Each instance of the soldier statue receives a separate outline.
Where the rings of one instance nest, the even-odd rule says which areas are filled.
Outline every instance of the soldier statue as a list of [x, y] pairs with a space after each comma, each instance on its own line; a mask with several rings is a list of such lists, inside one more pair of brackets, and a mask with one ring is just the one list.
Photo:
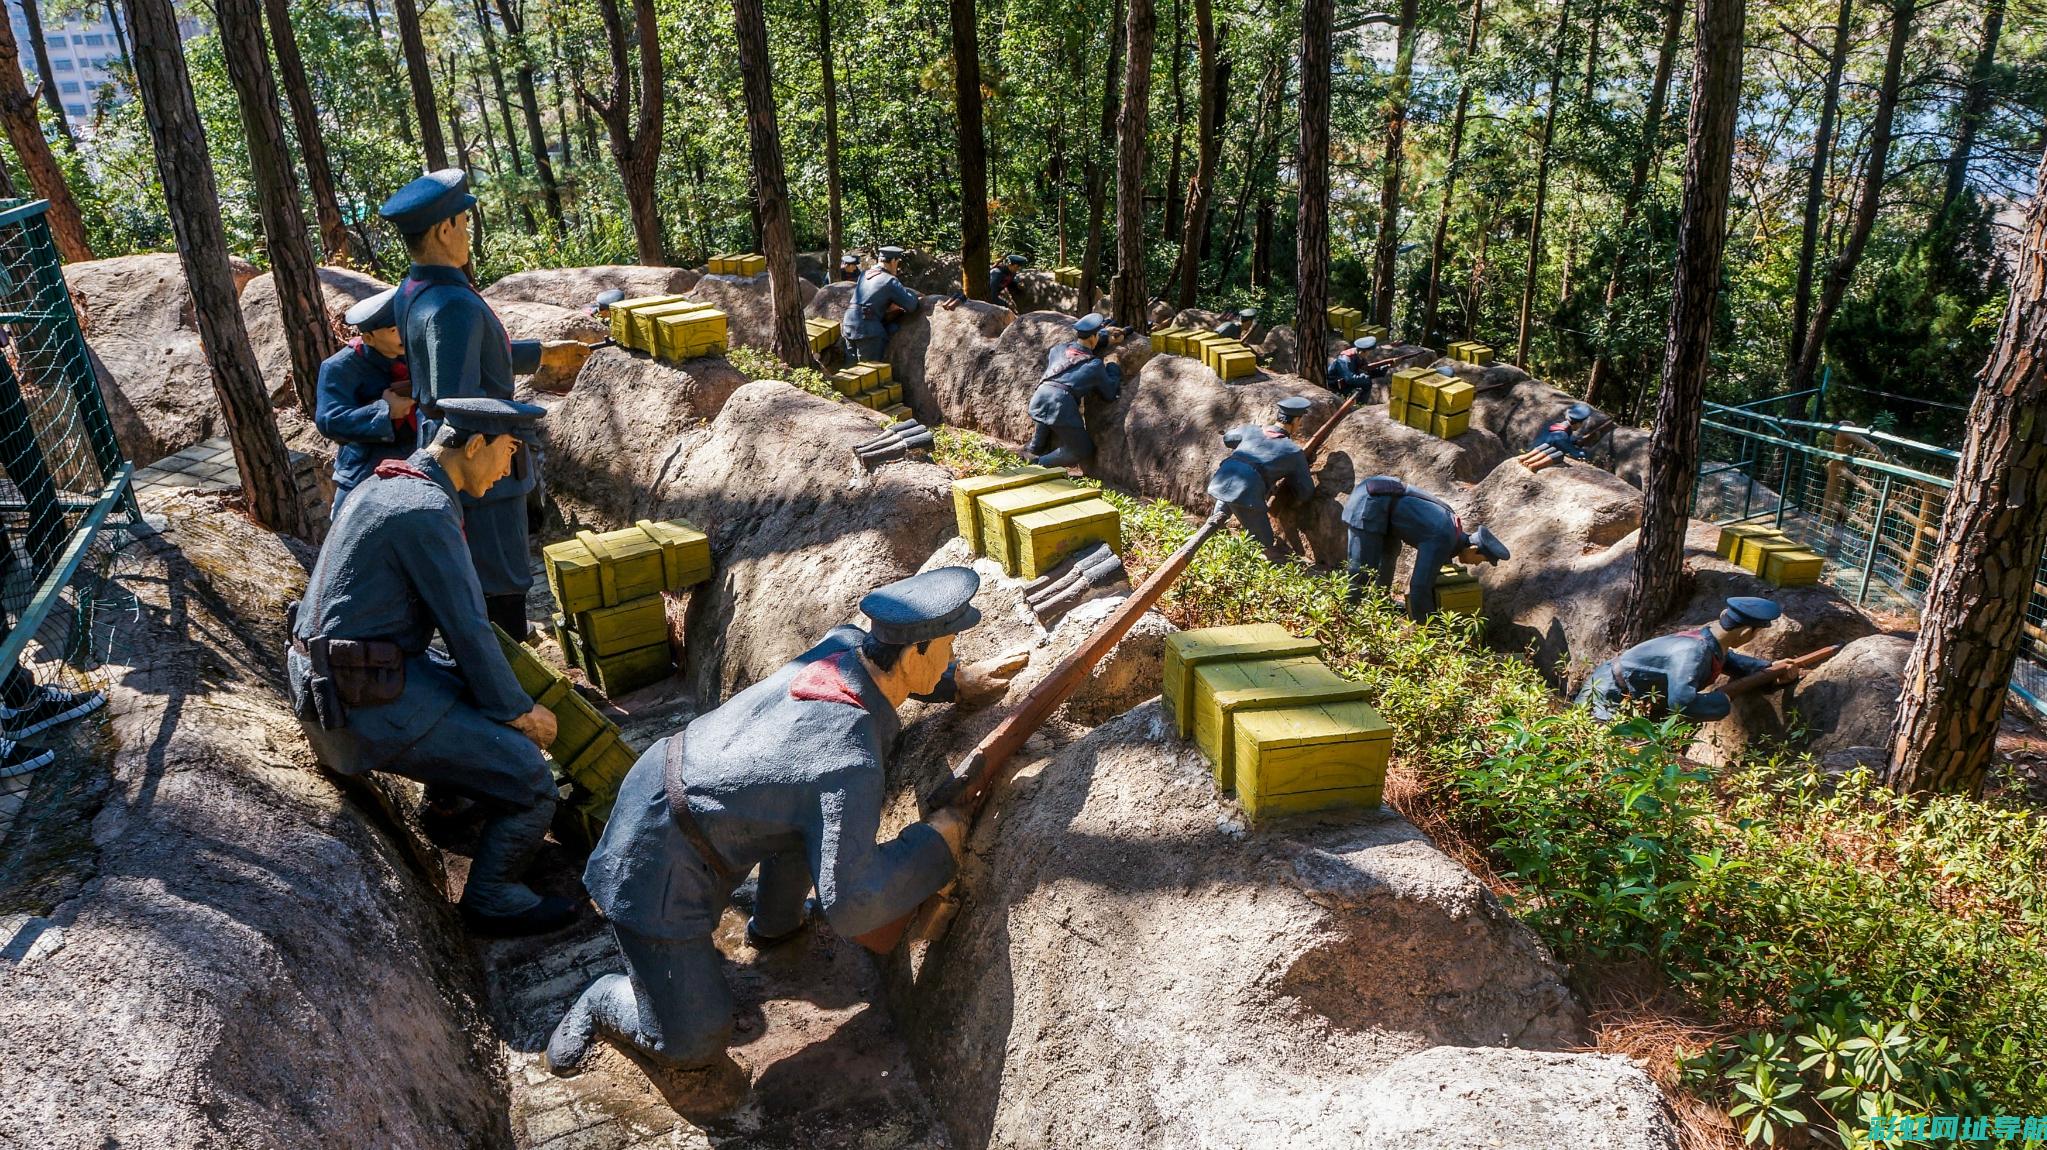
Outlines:
[[852, 252], [847, 252], [842, 254], [837, 268], [833, 278], [835, 282], [857, 283], [861, 278], [860, 260], [858, 255]]
[[968, 821], [949, 807], [877, 843], [886, 795], [886, 762], [899, 728], [897, 709], [908, 698], [930, 698], [950, 680], [954, 637], [980, 620], [971, 602], [980, 582], [972, 569], [948, 566], [882, 586], [860, 601], [869, 629], [842, 624], [791, 663], [647, 750], [628, 773], [583, 880], [608, 920], [627, 969], [592, 983], [556, 1027], [546, 1051], [549, 1067], [564, 1077], [578, 1072], [598, 1036], [630, 1049], [640, 1061], [713, 1098], [744, 1092], [746, 1073], [728, 1055], [733, 1006], [712, 934], [736, 887], [758, 865], [760, 874], [747, 939], [761, 949], [795, 938], [817, 911], [840, 936], [857, 937], [899, 921], [953, 879]]
[[1324, 375], [1328, 389], [1339, 394], [1367, 388], [1386, 373], [1384, 368], [1375, 369], [1366, 359], [1366, 354], [1379, 346], [1375, 336], [1363, 336], [1354, 340], [1351, 345], [1329, 361]]
[[[1781, 606], [1768, 598], [1741, 596], [1728, 599], [1718, 618], [1705, 626], [1645, 641], [1595, 668], [1575, 701], [1604, 722], [1616, 719], [1625, 701], [1635, 700], [1652, 719], [1674, 713], [1695, 723], [1724, 719], [1731, 711], [1731, 700], [1724, 692], [1704, 690], [1725, 672], [1731, 680], [1767, 670], [1774, 664], [1736, 651], [1781, 616]], [[1787, 679], [1797, 677], [1797, 667], [1783, 669]]]
[[1572, 458], [1583, 460], [1587, 459], [1587, 452], [1578, 439], [1586, 422], [1593, 415], [1593, 409], [1586, 404], [1578, 403], [1567, 408], [1563, 419], [1549, 424], [1533, 441], [1530, 448], [1550, 447]]
[[[479, 934], [518, 935], [552, 931], [575, 918], [575, 903], [541, 896], [518, 880], [549, 828], [558, 795], [542, 751], [554, 738], [556, 718], [523, 691], [486, 616], [484, 597], [465, 539], [464, 499], [488, 492], [505, 476], [545, 409], [489, 398], [449, 398], [428, 446], [403, 460], [385, 460], [356, 488], [322, 548], [303, 599], [292, 607], [287, 667], [293, 708], [320, 762], [346, 776], [386, 770], [474, 802], [487, 814], [459, 907]], [[448, 656], [428, 651], [437, 632]]]
[[1390, 590], [1402, 544], [1415, 548], [1416, 553], [1405, 605], [1411, 619], [1421, 622], [1436, 610], [1435, 584], [1442, 566], [1454, 560], [1469, 565], [1481, 562], [1495, 564], [1511, 557], [1508, 548], [1484, 526], [1466, 532], [1458, 515], [1439, 497], [1407, 485], [1393, 476], [1370, 476], [1355, 488], [1345, 505], [1343, 519], [1348, 528], [1348, 568], [1355, 595], [1361, 591], [1365, 580]]
[[1306, 452], [1290, 435], [1291, 426], [1312, 407], [1310, 400], [1300, 397], [1288, 397], [1278, 401], [1273, 422], [1263, 427], [1254, 424], [1237, 427], [1225, 433], [1222, 441], [1233, 449], [1212, 475], [1207, 488], [1208, 494], [1228, 506], [1243, 529], [1260, 543], [1269, 559], [1279, 557], [1267, 507], [1274, 486], [1287, 481], [1290, 500], [1304, 502], [1314, 489]]
[[989, 299], [994, 302], [1006, 302], [1013, 310], [1019, 307], [1014, 293], [1015, 282], [1028, 262], [1025, 256], [1013, 253], [1006, 256], [1004, 260], [991, 266], [989, 273]]
[[1225, 320], [1214, 329], [1215, 333], [1229, 339], [1237, 340], [1248, 344], [1256, 333], [1257, 309], [1250, 307], [1238, 309], [1234, 318]]
[[337, 444], [333, 473], [335, 494], [329, 520], [338, 519], [347, 494], [369, 477], [376, 465], [388, 459], [404, 459], [413, 453], [418, 444], [418, 419], [393, 306], [398, 289], [392, 288], [369, 297], [352, 306], [343, 317], [359, 334], [321, 364], [316, 391], [315, 424], [321, 433]]
[[1113, 402], [1119, 397], [1122, 377], [1120, 364], [1103, 359], [1110, 349], [1107, 320], [1099, 313], [1090, 313], [1075, 322], [1073, 339], [1059, 343], [1048, 351], [1045, 372], [1029, 404], [1029, 414], [1036, 427], [1026, 453], [1033, 462], [1048, 467], [1076, 467], [1094, 456], [1095, 445], [1084, 421], [1083, 401], [1092, 394]]
[[[421, 414], [420, 438], [430, 443], [437, 425], [439, 406], [448, 399], [466, 397], [513, 398], [513, 376], [545, 369], [571, 380], [592, 351], [589, 345], [576, 340], [512, 341], [488, 303], [477, 293], [465, 268], [470, 259], [469, 216], [476, 203], [461, 169], [443, 169], [418, 178], [390, 196], [379, 212], [404, 237], [412, 262], [394, 300], [394, 314]], [[526, 635], [525, 597], [532, 580], [527, 502], [539, 484], [538, 469], [530, 451], [515, 456], [512, 473], [486, 493], [463, 496], [468, 545], [492, 620], [517, 638]]]
[[901, 283], [898, 277], [904, 252], [900, 247], [886, 246], [879, 249], [878, 263], [859, 278], [842, 321], [842, 336], [854, 359], [858, 361], [878, 362], [887, 359], [889, 341], [900, 327], [904, 317], [915, 314], [921, 305], [921, 297]]

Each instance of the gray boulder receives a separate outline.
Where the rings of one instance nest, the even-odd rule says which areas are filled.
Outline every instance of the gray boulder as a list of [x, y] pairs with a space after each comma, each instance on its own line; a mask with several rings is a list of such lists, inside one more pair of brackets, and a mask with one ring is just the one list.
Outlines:
[[608, 524], [624, 525], [650, 514], [660, 502], [659, 488], [704, 436], [703, 427], [748, 380], [721, 357], [707, 357], [672, 365], [619, 347], [594, 351], [567, 396], [550, 401], [551, 414], [544, 424], [548, 441], [547, 477], [551, 490], [570, 495]]
[[[280, 406], [296, 404], [291, 377], [291, 361], [286, 339], [286, 329], [272, 274], [265, 273], [250, 280], [240, 297], [240, 304], [259, 369], [269, 385], [272, 402]], [[337, 334], [348, 330], [339, 317], [352, 305], [391, 286], [365, 273], [346, 267], [321, 266], [316, 269], [329, 329]]]
[[1492, 1150], [1499, 1147], [1571, 1147], [1575, 1150], [1678, 1150], [1676, 1130], [1658, 1089], [1639, 1064], [1621, 1056], [1442, 1046], [1406, 1056], [1385, 1069], [1366, 1088], [1365, 1122], [1358, 1144], [1378, 1150]]
[[174, 254], [147, 254], [70, 264], [62, 269], [74, 299], [117, 436], [127, 456], [140, 467], [220, 433], [225, 429], [212, 388], [211, 370], [199, 337], [191, 296], [179, 258]]
[[[770, 300], [770, 276], [764, 272], [756, 276], [704, 275], [686, 293], [691, 299], [710, 304], [725, 312], [727, 317], [728, 346], [747, 346], [764, 351], [771, 349], [773, 316]], [[800, 311], [819, 290], [815, 284], [800, 277], [795, 280]]]
[[482, 290], [485, 298], [493, 302], [530, 302], [577, 309], [590, 305], [601, 292], [616, 289], [624, 292], [627, 298], [684, 293], [693, 288], [702, 274], [694, 269], [637, 265], [600, 265], [587, 267], [525, 270], [507, 275]]

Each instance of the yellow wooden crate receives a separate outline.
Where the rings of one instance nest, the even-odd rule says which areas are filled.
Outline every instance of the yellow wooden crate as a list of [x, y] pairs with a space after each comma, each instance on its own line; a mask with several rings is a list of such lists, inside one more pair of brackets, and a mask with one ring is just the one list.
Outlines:
[[1023, 465], [994, 474], [968, 477], [955, 480], [951, 486], [959, 534], [980, 554], [979, 498], [987, 494], [1040, 483], [1050, 477], [1064, 477], [1064, 470], [1032, 465]]
[[[556, 719], [557, 735], [545, 753], [557, 782], [569, 782], [599, 802], [607, 814], [618, 786], [638, 756], [622, 739], [619, 730], [574, 689], [570, 682], [539, 661], [530, 650], [499, 629], [493, 628], [523, 687], [536, 704], [547, 707]], [[598, 818], [597, 829], [601, 830], [602, 817]]]
[[1374, 708], [1360, 699], [1251, 710], [1238, 709], [1233, 720], [1234, 789], [1250, 821], [1270, 816], [1343, 808], [1374, 808], [1380, 805], [1391, 746], [1391, 729]]
[[1010, 574], [1028, 579], [1037, 578], [1070, 555], [1104, 542], [1120, 553], [1121, 542], [1119, 513], [1113, 505], [1099, 497], [1014, 516], [1010, 521], [1017, 561]]
[[597, 608], [579, 613], [574, 617], [573, 634], [582, 648], [597, 656], [609, 656], [658, 644], [665, 645], [671, 641], [665, 598], [657, 594], [623, 602], [614, 606]]
[[879, 409], [899, 404], [903, 397], [903, 385], [896, 383], [890, 383], [869, 393], [874, 400], [869, 406]]
[[855, 366], [860, 370], [866, 373], [873, 381], [873, 386], [883, 386], [892, 382], [892, 363], [884, 361], [861, 361]]
[[1183, 342], [1184, 356], [1200, 360], [1205, 366], [1210, 362], [1210, 345], [1229, 341], [1223, 337], [1208, 331], [1190, 332]]
[[1720, 558], [1739, 565], [1741, 561], [1741, 544], [1744, 539], [1755, 537], [1779, 537], [1782, 533], [1777, 529], [1759, 524], [1731, 524], [1721, 527], [1716, 546], [1716, 553]]
[[1438, 397], [1438, 388], [1442, 377], [1433, 373], [1411, 380], [1406, 400], [1410, 409], [1433, 413]]
[[631, 337], [633, 313], [641, 309], [686, 301], [686, 297], [679, 294], [665, 294], [618, 301], [609, 307], [610, 336], [622, 345], [633, 346]]
[[1389, 398], [1405, 402], [1409, 400], [1418, 381], [1426, 387], [1436, 376], [1435, 372], [1421, 368], [1403, 368], [1392, 373], [1389, 383]]
[[1424, 408], [1416, 406], [1411, 402], [1405, 412], [1404, 421], [1408, 426], [1426, 432], [1432, 432], [1433, 424], [1433, 413]]
[[1469, 614], [1479, 614], [1482, 609], [1482, 588], [1476, 577], [1464, 569], [1455, 565], [1445, 565], [1440, 570], [1434, 587], [1438, 610]]
[[837, 371], [828, 380], [840, 394], [849, 397], [856, 396], [865, 390], [866, 376], [850, 368]]
[[1470, 426], [1471, 413], [1467, 410], [1449, 414], [1438, 411], [1434, 413], [1431, 422], [1431, 432], [1439, 438], [1452, 439], [1467, 432]]
[[664, 317], [685, 315], [705, 310], [705, 305], [697, 301], [684, 299], [635, 309], [629, 314], [626, 344], [633, 348], [653, 353], [659, 350], [656, 321]]
[[1082, 268], [1067, 266], [1055, 268], [1053, 272], [1055, 283], [1061, 286], [1078, 288], [1082, 277]]
[[811, 318], [805, 320], [809, 346], [814, 354], [823, 354], [832, 346], [841, 340], [841, 323], [837, 320], [822, 318]]
[[706, 270], [711, 274], [720, 274], [740, 276], [751, 276], [760, 274], [766, 270], [765, 256], [758, 254], [734, 254], [711, 257]]
[[1254, 374], [1257, 369], [1256, 357], [1254, 352], [1239, 343], [1228, 349], [1220, 351], [1217, 356], [1217, 374], [1224, 381], [1247, 377]]
[[1396, 423], [1404, 423], [1407, 410], [1407, 405], [1404, 399], [1395, 399], [1389, 402], [1387, 418]]
[[1180, 354], [1183, 347], [1186, 333], [1184, 329], [1169, 326], [1155, 329], [1150, 334], [1150, 343], [1155, 352], [1161, 354]]
[[1762, 573], [1763, 578], [1774, 585], [1784, 587], [1812, 585], [1819, 581], [1824, 567], [1824, 559], [1819, 553], [1804, 549], [1770, 551], [1765, 555]]
[[1484, 366], [1492, 363], [1494, 356], [1493, 349], [1487, 345], [1474, 341], [1462, 341], [1452, 346], [1457, 349], [1451, 358], [1477, 366]]
[[994, 492], [980, 496], [978, 518], [980, 534], [978, 550], [1013, 572], [1018, 565], [1018, 541], [1012, 529], [1011, 520], [1016, 515], [1043, 510], [1096, 497], [1096, 490], [1063, 477], [1050, 477], [1036, 484]]
[[1764, 551], [1770, 547], [1789, 549], [1795, 546], [1778, 530], [1771, 527], [1743, 533], [1739, 538], [1733, 560], [1737, 565], [1759, 574], [1762, 568]]
[[685, 521], [656, 522], [641, 520], [632, 528], [607, 533], [579, 532], [575, 538], [543, 548], [544, 567], [559, 609], [570, 617], [601, 607], [613, 606], [665, 590], [679, 590], [709, 578], [712, 566], [708, 536]]
[[1278, 623], [1265, 622], [1178, 632], [1167, 636], [1163, 661], [1162, 704], [1177, 733], [1183, 737], [1192, 735], [1193, 711], [1188, 702], [1196, 668], [1211, 663], [1318, 655], [1320, 648], [1319, 640], [1294, 636]]
[[588, 655], [584, 667], [591, 680], [605, 696], [614, 697], [669, 678], [675, 673], [672, 651], [665, 643], [609, 655]]
[[906, 421], [913, 418], [913, 412], [908, 407], [899, 404], [880, 409], [885, 415], [889, 416], [892, 422]]
[[1371, 324], [1361, 324], [1356, 330], [1353, 338], [1360, 338], [1368, 336], [1375, 338], [1383, 343], [1391, 339], [1387, 327]]
[[1466, 413], [1471, 410], [1475, 388], [1468, 382], [1458, 379], [1450, 379], [1437, 375], [1438, 382], [1435, 387], [1435, 401], [1433, 410], [1440, 414], [1453, 414]]
[[536, 697], [548, 689], [559, 677], [554, 671], [538, 658], [530, 648], [514, 640], [500, 628], [494, 626], [501, 648], [521, 687], [529, 697]]
[[654, 330], [654, 352], [666, 359], [681, 360], [709, 353], [709, 349], [723, 349], [728, 338], [727, 315], [719, 310], [707, 306], [688, 312], [657, 315], [652, 321]]
[[1357, 309], [1349, 306], [1337, 305], [1326, 308], [1330, 327], [1347, 338], [1355, 338], [1352, 333], [1363, 323], [1362, 313]]
[[1316, 657], [1289, 658], [1209, 663], [1195, 669], [1192, 701], [1194, 741], [1210, 759], [1218, 787], [1227, 790], [1234, 786], [1234, 736], [1230, 722], [1238, 711], [1363, 699], [1364, 687], [1340, 678]]
[[638, 758], [638, 754], [615, 733], [596, 740], [573, 760], [564, 765], [564, 770], [590, 797], [584, 803], [594, 813], [599, 812], [599, 824], [607, 817], [619, 786]]

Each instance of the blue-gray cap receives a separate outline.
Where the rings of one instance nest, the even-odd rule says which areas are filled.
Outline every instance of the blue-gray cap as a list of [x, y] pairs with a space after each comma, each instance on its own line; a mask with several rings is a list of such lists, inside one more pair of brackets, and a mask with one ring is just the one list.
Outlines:
[[1729, 598], [1719, 620], [1723, 628], [1767, 626], [1782, 615], [1782, 607], [1771, 599], [1752, 596], [1738, 596]]
[[869, 633], [880, 642], [898, 645], [921, 643], [969, 629], [980, 621], [980, 612], [970, 603], [979, 587], [980, 578], [970, 567], [948, 566], [915, 575], [873, 590], [859, 602], [859, 609], [870, 621]]
[[475, 206], [477, 200], [468, 190], [468, 174], [460, 168], [446, 168], [427, 173], [407, 184], [389, 197], [380, 207], [379, 214], [403, 235], [416, 235], [425, 232], [434, 225]]
[[1313, 403], [1305, 397], [1291, 396], [1278, 401], [1277, 406], [1281, 422], [1290, 422], [1297, 419], [1311, 409]]
[[847, 252], [842, 254], [840, 262], [841, 266], [856, 265], [859, 263], [859, 256], [851, 252]]
[[533, 431], [539, 419], [546, 415], [546, 409], [535, 405], [509, 400], [479, 397], [462, 397], [442, 400], [437, 404], [439, 416], [446, 424], [460, 430], [494, 437], [509, 434], [525, 436]]
[[1361, 351], [1372, 350], [1378, 346], [1378, 341], [1376, 337], [1367, 335], [1354, 340], [1352, 344], [1353, 349]]
[[1511, 557], [1507, 546], [1483, 525], [1468, 534], [1467, 545], [1480, 551], [1486, 562], [1496, 564]]
[[1023, 266], [1027, 264], [1028, 260], [1023, 254], [1011, 253], [1006, 258], [1008, 263], [1018, 266]]
[[1436, 369], [1439, 375], [1447, 378], [1451, 378], [1455, 377], [1457, 373], [1454, 365], [1446, 363], [1439, 365]]
[[599, 294], [594, 301], [594, 308], [598, 310], [605, 310], [624, 299], [626, 294], [620, 289], [607, 289]]
[[1106, 318], [1097, 313], [1089, 313], [1076, 321], [1074, 329], [1077, 335], [1090, 335], [1100, 331], [1107, 323]]
[[1583, 422], [1589, 419], [1593, 413], [1592, 408], [1582, 403], [1570, 405], [1565, 414], [1567, 420], [1573, 422]]
[[393, 306], [397, 293], [395, 286], [360, 300], [344, 313], [344, 321], [361, 332], [368, 332], [391, 327], [395, 324], [395, 310]]
[[1248, 320], [1255, 319], [1258, 313], [1256, 308], [1250, 307], [1239, 308], [1236, 314], [1239, 318]]
[[883, 261], [897, 260], [903, 258], [905, 251], [901, 247], [893, 246], [884, 246], [878, 249], [878, 256]]

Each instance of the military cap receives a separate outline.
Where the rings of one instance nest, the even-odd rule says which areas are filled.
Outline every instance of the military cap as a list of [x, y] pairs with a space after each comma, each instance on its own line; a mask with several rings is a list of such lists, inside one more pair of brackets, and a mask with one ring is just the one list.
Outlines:
[[1281, 422], [1291, 422], [1303, 415], [1312, 407], [1311, 401], [1303, 397], [1291, 396], [1278, 400], [1277, 407]]
[[1509, 550], [1488, 528], [1481, 526], [1467, 535], [1467, 545], [1478, 549], [1489, 564], [1496, 564], [1511, 557]]
[[856, 265], [860, 262], [857, 254], [850, 252], [842, 254], [840, 262], [840, 266]]
[[608, 289], [597, 296], [594, 301], [594, 309], [599, 310], [606, 310], [624, 298], [626, 293], [619, 289]]
[[462, 397], [441, 400], [438, 405], [439, 417], [455, 429], [494, 437], [509, 434], [525, 435], [533, 431], [539, 419], [546, 414], [546, 408], [510, 400], [480, 397]]
[[1250, 307], [1239, 308], [1236, 314], [1241, 319], [1250, 320], [1256, 318], [1258, 313], [1256, 308]]
[[389, 197], [380, 207], [379, 214], [403, 235], [415, 235], [423, 233], [436, 224], [474, 207], [478, 200], [468, 190], [468, 174], [460, 168], [445, 168], [428, 173], [410, 182]]
[[391, 288], [360, 300], [344, 313], [344, 321], [363, 333], [391, 327], [395, 324], [395, 311], [393, 306], [397, 293], [397, 288]]
[[1378, 341], [1376, 337], [1367, 335], [1355, 339], [1352, 344], [1353, 349], [1360, 351], [1372, 350], [1378, 346]]
[[970, 603], [979, 586], [980, 578], [970, 567], [948, 566], [911, 576], [873, 590], [859, 602], [859, 609], [870, 621], [869, 633], [880, 642], [898, 645], [916, 644], [960, 632], [976, 625], [982, 616]]
[[1028, 262], [1027, 258], [1021, 254], [1011, 253], [1006, 258], [1007, 262], [1013, 265], [1020, 266], [1025, 266]]
[[878, 249], [878, 256], [883, 262], [902, 259], [905, 253], [903, 248], [895, 246], [884, 246]]
[[1456, 370], [1454, 365], [1446, 363], [1438, 366], [1437, 369], [1438, 374], [1446, 378], [1455, 377]]
[[1729, 597], [1719, 619], [1722, 628], [1751, 627], [1767, 626], [1781, 616], [1782, 610], [1779, 604], [1767, 598], [1748, 596]]
[[1583, 422], [1589, 419], [1594, 412], [1588, 405], [1581, 403], [1570, 405], [1565, 414], [1567, 420], [1573, 422]]
[[1076, 334], [1085, 336], [1093, 334], [1103, 329], [1107, 323], [1106, 318], [1098, 313], [1089, 313], [1076, 321], [1074, 328]]

